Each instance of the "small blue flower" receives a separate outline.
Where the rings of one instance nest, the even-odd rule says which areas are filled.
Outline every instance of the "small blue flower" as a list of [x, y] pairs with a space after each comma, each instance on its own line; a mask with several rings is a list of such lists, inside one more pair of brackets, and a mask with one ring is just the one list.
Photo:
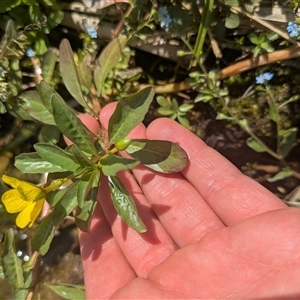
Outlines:
[[256, 77], [256, 84], [263, 84], [267, 81], [269, 81], [273, 78], [274, 74], [270, 72], [266, 72], [266, 73], [261, 74], [257, 76]]
[[290, 37], [298, 37], [300, 33], [300, 28], [297, 24], [293, 22], [289, 22], [287, 28], [288, 33], [289, 31]]
[[34, 51], [30, 48], [28, 48], [25, 52], [26, 56], [30, 58], [34, 57], [35, 55]]
[[163, 6], [159, 8], [158, 12], [158, 16], [161, 21], [160, 22], [161, 27], [168, 31], [168, 30], [170, 26], [173, 21], [169, 14], [167, 7]]
[[96, 29], [92, 27], [90, 27], [86, 28], [86, 30], [87, 32], [91, 38], [97, 38], [98, 36], [97, 31]]

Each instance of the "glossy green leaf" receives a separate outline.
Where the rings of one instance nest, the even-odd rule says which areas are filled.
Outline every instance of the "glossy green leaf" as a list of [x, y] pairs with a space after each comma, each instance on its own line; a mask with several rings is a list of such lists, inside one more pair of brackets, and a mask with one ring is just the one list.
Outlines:
[[60, 166], [61, 168], [65, 170], [74, 172], [80, 165], [76, 163], [72, 157], [63, 150], [57, 146], [50, 144], [38, 143], [34, 145], [35, 149], [40, 156], [54, 165]]
[[175, 144], [168, 141], [156, 140], [151, 140], [141, 139], [139, 140], [133, 140], [126, 150], [132, 157], [138, 160], [143, 164], [152, 169], [159, 172], [166, 173], [173, 173], [182, 171], [187, 165], [188, 157], [185, 151], [179, 146]]
[[117, 212], [125, 223], [132, 228], [138, 232], [142, 233], [147, 231], [146, 227], [140, 218], [134, 201], [124, 185], [118, 177], [114, 176], [109, 176], [108, 179], [113, 204]]
[[118, 64], [122, 57], [122, 53], [128, 39], [124, 36], [119, 36], [111, 41], [102, 52], [99, 57], [97, 63], [98, 61], [98, 64], [95, 69], [94, 74], [94, 81], [97, 89], [101, 96], [104, 94], [103, 90], [104, 84], [109, 73], [114, 67]]
[[52, 208], [60, 201], [63, 196], [67, 191], [68, 190], [66, 187], [65, 189], [52, 191], [46, 194], [46, 200], [48, 203]]
[[73, 52], [71, 47], [69, 41], [65, 39], [63, 39], [60, 45], [59, 52], [59, 62], [61, 75], [63, 79], [64, 83], [70, 94], [74, 97], [76, 101], [84, 107], [88, 106], [83, 96], [79, 79], [78, 75], [73, 56]]
[[6, 276], [10, 284], [15, 288], [23, 288], [24, 286], [24, 281], [22, 263], [21, 259], [17, 257], [15, 247], [14, 232], [12, 228], [10, 228], [6, 233], [3, 246], [3, 251], [1, 255], [2, 260], [2, 264], [5, 276]]
[[42, 74], [44, 81], [45, 81], [50, 84], [53, 76], [53, 74], [58, 57], [57, 53], [54, 50], [50, 49], [43, 55], [42, 60], [41, 69], [42, 67]]
[[84, 202], [87, 198], [88, 195], [93, 188], [97, 191], [94, 193], [97, 193], [100, 177], [100, 172], [99, 170], [95, 170], [81, 177], [78, 183], [77, 199], [79, 207], [81, 208], [84, 206]]
[[246, 141], [247, 145], [255, 151], [260, 153], [261, 152], [265, 152], [266, 150], [266, 149], [265, 145], [262, 144], [255, 140], [251, 138], [248, 138]]
[[279, 145], [280, 151], [281, 156], [282, 154], [282, 158], [285, 158], [289, 153], [293, 147], [293, 145], [297, 137], [297, 134], [298, 128], [294, 127], [287, 130], [282, 134], [282, 138]]
[[38, 251], [41, 255], [45, 255], [48, 251], [51, 243], [53, 239], [55, 232], [55, 226], [52, 221], [52, 217], [50, 213], [47, 217], [45, 217], [37, 229], [34, 233], [31, 240], [31, 245], [33, 250]]
[[111, 155], [100, 160], [100, 165], [101, 163], [103, 173], [107, 176], [116, 175], [117, 173], [118, 172], [122, 170], [131, 169], [138, 165], [140, 162], [137, 160], [130, 159], [122, 157], [115, 155]]
[[97, 155], [96, 149], [92, 141], [92, 139], [96, 140], [96, 136], [78, 119], [74, 110], [65, 103], [62, 99], [57, 97], [53, 97], [52, 100], [53, 113], [56, 124], [60, 131], [83, 151], [90, 154]]
[[49, 173], [56, 172], [63, 172], [67, 170], [65, 170], [59, 166], [55, 165], [40, 157], [41, 156], [37, 153], [22, 153], [15, 158], [15, 166], [20, 170], [25, 173], [44, 173], [51, 172]]
[[59, 296], [65, 299], [75, 300], [73, 299], [80, 300], [85, 300], [86, 298], [85, 294], [85, 290], [84, 286], [79, 285], [65, 284], [54, 285], [46, 284], [46, 286], [50, 288], [53, 291]]
[[45, 124], [55, 125], [55, 123], [53, 117], [45, 107], [39, 94], [37, 91], [27, 91], [23, 93], [19, 95], [19, 97], [21, 105], [29, 114], [31, 116], [35, 119]]
[[130, 131], [134, 128], [141, 122], [148, 111], [150, 105], [154, 95], [154, 91], [152, 87], [148, 87], [144, 89], [119, 101], [115, 110], [109, 121], [108, 129], [109, 139], [109, 143], [113, 144], [120, 140], [130, 133]]

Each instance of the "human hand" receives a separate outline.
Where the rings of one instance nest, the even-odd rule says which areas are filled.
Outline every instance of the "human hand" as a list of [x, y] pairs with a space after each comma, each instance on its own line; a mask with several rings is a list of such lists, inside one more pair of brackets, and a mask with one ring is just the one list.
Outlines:
[[[148, 228], [148, 232], [140, 234], [127, 227], [117, 214], [111, 202], [108, 185], [102, 177], [99, 192], [99, 203], [92, 221], [90, 233], [79, 232], [87, 299], [113, 298], [142, 299], [195, 298], [210, 299], [215, 298], [300, 299], [299, 277], [300, 273], [300, 210], [286, 207], [283, 202], [256, 182], [240, 173], [232, 164], [186, 129], [171, 120], [163, 118], [153, 121], [147, 129], [141, 124], [131, 132], [130, 137], [167, 140], [177, 143], [186, 150], [189, 158], [188, 166], [179, 174], [160, 174], [140, 165], [134, 169], [134, 174], [139, 184], [126, 171], [118, 174], [135, 199], [140, 216]], [[103, 109], [100, 116], [101, 122], [106, 128], [115, 105], [111, 104]], [[94, 132], [97, 128], [95, 123], [85, 117], [85, 122]]]

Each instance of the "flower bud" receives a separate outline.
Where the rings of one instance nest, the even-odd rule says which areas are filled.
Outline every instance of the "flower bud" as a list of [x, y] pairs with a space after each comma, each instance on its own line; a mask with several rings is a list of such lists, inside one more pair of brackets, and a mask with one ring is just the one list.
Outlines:
[[115, 147], [120, 151], [124, 150], [128, 147], [132, 140], [129, 138], [124, 138], [120, 140], [115, 144]]

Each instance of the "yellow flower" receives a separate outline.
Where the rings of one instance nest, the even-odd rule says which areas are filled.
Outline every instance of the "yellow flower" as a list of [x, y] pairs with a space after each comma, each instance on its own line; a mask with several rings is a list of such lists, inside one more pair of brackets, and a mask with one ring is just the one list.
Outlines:
[[45, 199], [45, 194], [46, 194], [44, 190], [30, 183], [23, 181], [17, 179], [9, 176], [3, 175], [2, 177], [2, 181], [14, 188], [9, 190], [4, 193], [2, 197], [2, 201], [8, 213], [19, 213], [16, 219], [16, 225], [21, 228], [32, 227], [35, 221], [38, 217], [42, 209]]

